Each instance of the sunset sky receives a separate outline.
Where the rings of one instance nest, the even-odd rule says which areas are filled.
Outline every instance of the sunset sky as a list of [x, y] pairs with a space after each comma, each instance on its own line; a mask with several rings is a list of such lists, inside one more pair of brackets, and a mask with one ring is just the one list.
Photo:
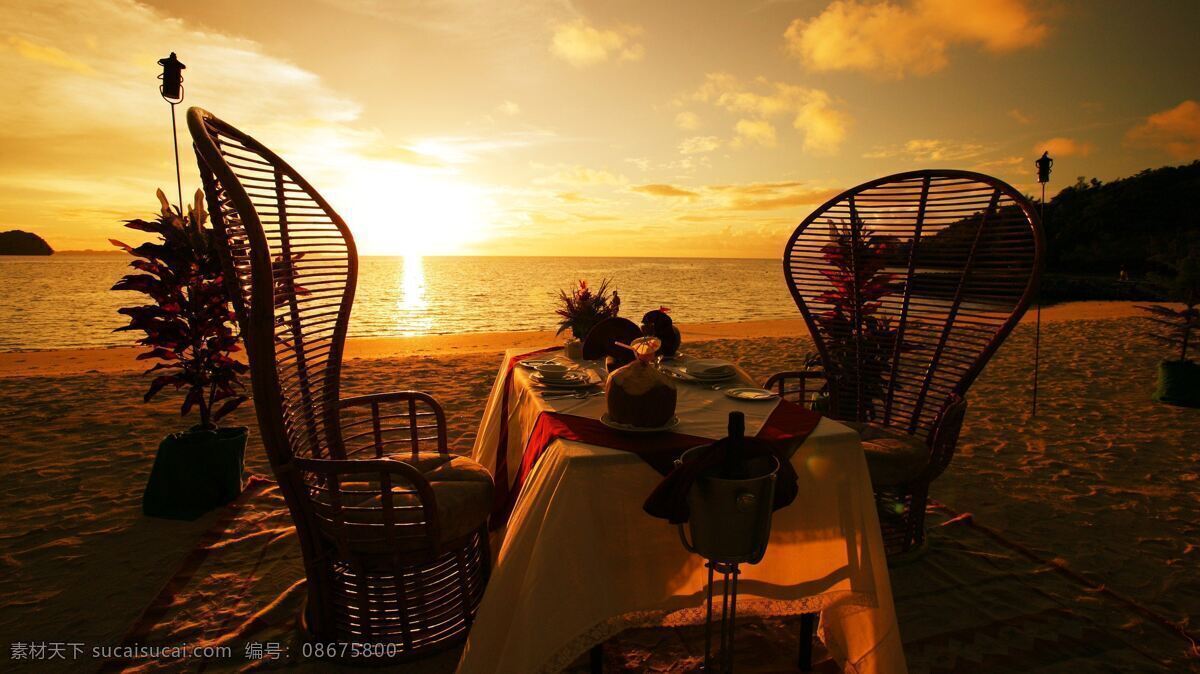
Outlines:
[[[157, 60], [174, 50], [187, 65], [185, 105], [201, 106], [248, 132], [291, 161], [345, 216], [365, 254], [623, 255], [777, 257], [794, 225], [834, 192], [879, 175], [916, 168], [966, 168], [992, 173], [1033, 194], [1032, 161], [1046, 148], [1056, 157], [1053, 192], [1084, 176], [1111, 179], [1200, 156], [1200, 2], [951, 0], [746, 2], [468, 2], [464, 0], [81, 1], [3, 0], [0, 15], [0, 228], [37, 231], [57, 249], [105, 248], [109, 237], [129, 235], [119, 221], [155, 211], [155, 187], [174, 194], [169, 107], [157, 94]], [[185, 194], [199, 186], [180, 108]]]

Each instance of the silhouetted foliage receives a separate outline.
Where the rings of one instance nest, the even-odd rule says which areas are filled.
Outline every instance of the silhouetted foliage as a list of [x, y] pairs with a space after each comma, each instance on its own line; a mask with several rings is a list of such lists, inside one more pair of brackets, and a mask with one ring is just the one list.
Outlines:
[[617, 316], [619, 312], [620, 298], [616, 291], [608, 292], [609, 280], [604, 278], [597, 289], [592, 290], [586, 280], [580, 280], [577, 286], [569, 292], [560, 289], [559, 300], [561, 307], [555, 311], [560, 318], [558, 335], [570, 328], [574, 337], [582, 339], [590, 332], [593, 327], [604, 319]]
[[[1163, 300], [1168, 293], [1161, 279], [1189, 249], [1200, 243], [1200, 212], [1197, 208], [1197, 198], [1200, 193], [1200, 160], [1188, 165], [1147, 170], [1136, 175], [1108, 183], [1082, 177], [1044, 205], [1045, 265], [1040, 296], [1043, 302], [1101, 299], [1143, 301]], [[956, 222], [920, 242], [921, 267], [936, 267], [937, 252], [968, 247], [978, 230], [981, 213]], [[981, 250], [992, 249], [994, 235], [982, 229]], [[906, 259], [908, 243], [899, 245], [900, 258]], [[997, 217], [1012, 215], [1001, 210]], [[1123, 270], [1129, 279], [1121, 279]]]
[[151, 348], [138, 356], [138, 360], [159, 359], [147, 373], [157, 373], [144, 397], [146, 403], [167, 386], [187, 390], [181, 409], [184, 416], [197, 406], [202, 428], [215, 428], [215, 423], [246, 400], [239, 377], [249, 369], [230, 355], [240, 350], [219, 261], [214, 232], [204, 226], [207, 215], [203, 206], [203, 194], [198, 191], [186, 217], [171, 207], [160, 189], [157, 196], [162, 204], [161, 216], [153, 220], [136, 219], [125, 222], [128, 228], [157, 234], [160, 239], [133, 247], [116, 240], [110, 242], [137, 258], [129, 266], [143, 273], [125, 275], [112, 290], [131, 290], [147, 294], [153, 303], [117, 310], [130, 318], [130, 324], [115, 331], [137, 330], [146, 333], [137, 343]]
[[872, 234], [860, 218], [853, 217], [844, 228], [830, 222], [830, 240], [822, 249], [821, 254], [831, 267], [821, 270], [831, 287], [816, 298], [816, 303], [831, 305], [815, 316], [816, 321], [822, 323], [830, 336], [827, 345], [831, 368], [843, 379], [844, 385], [861, 392], [860, 398], [867, 407], [861, 411], [867, 421], [875, 418], [873, 402], [884, 397], [883, 377], [885, 368], [897, 345], [897, 331], [890, 318], [879, 314], [883, 298], [898, 290], [898, 275], [884, 270], [896, 258], [898, 245], [896, 237], [880, 234]]
[[1174, 271], [1174, 275], [1162, 279], [1162, 284], [1169, 289], [1172, 298], [1184, 304], [1186, 308], [1179, 310], [1164, 306], [1146, 306], [1138, 307], [1150, 313], [1147, 319], [1159, 327], [1159, 332], [1151, 333], [1152, 337], [1180, 350], [1179, 361], [1188, 360], [1188, 350], [1195, 333], [1200, 327], [1200, 246], [1190, 250], [1187, 256], [1177, 261], [1165, 263]]
[[1169, 271], [1169, 265], [1200, 242], [1200, 160], [1187, 165], [1146, 170], [1130, 177], [1107, 183], [1079, 178], [1076, 184], [1063, 190], [1046, 204], [1044, 224], [1047, 244], [1047, 271], [1117, 276], [1123, 268], [1134, 276]]

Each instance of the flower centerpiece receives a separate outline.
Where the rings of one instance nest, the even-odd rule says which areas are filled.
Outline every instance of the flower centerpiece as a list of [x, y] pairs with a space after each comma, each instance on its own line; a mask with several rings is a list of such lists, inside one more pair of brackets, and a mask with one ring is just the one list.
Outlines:
[[585, 280], [579, 280], [577, 285], [569, 291], [560, 289], [558, 301], [560, 305], [556, 312], [560, 319], [557, 334], [561, 334], [569, 329], [572, 335], [566, 346], [567, 356], [574, 359], [582, 358], [582, 341], [599, 322], [618, 315], [621, 301], [616, 290], [609, 291], [610, 280], [604, 279], [594, 291]]
[[187, 215], [172, 207], [160, 189], [161, 214], [150, 220], [136, 219], [127, 221], [125, 227], [156, 235], [156, 239], [134, 247], [116, 240], [110, 241], [136, 258], [129, 265], [138, 272], [126, 275], [113, 286], [113, 290], [142, 292], [150, 300], [146, 304], [118, 309], [130, 322], [116, 331], [139, 331], [145, 334], [136, 343], [149, 348], [137, 359], [159, 361], [146, 372], [155, 375], [143, 398], [146, 403], [167, 387], [184, 392], [180, 415], [197, 412], [198, 423], [185, 432], [168, 435], [160, 444], [143, 498], [143, 510], [147, 515], [191, 519], [236, 497], [241, 492], [247, 428], [219, 428], [216, 423], [248, 399], [239, 378], [249, 367], [232, 357], [240, 348], [213, 232], [206, 227], [202, 193], [198, 191]]

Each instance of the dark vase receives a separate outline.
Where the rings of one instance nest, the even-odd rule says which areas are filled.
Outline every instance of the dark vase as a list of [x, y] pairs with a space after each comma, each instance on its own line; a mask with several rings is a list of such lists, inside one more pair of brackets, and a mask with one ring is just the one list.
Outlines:
[[160, 443], [143, 497], [143, 511], [146, 516], [185, 520], [193, 520], [213, 509], [231, 502], [240, 494], [243, 486], [244, 452], [248, 436], [246, 426], [211, 430], [193, 430], [168, 436]]
[[1164, 360], [1159, 363], [1158, 372], [1158, 386], [1154, 396], [1154, 400], [1184, 407], [1200, 407], [1200, 364], [1190, 360]]

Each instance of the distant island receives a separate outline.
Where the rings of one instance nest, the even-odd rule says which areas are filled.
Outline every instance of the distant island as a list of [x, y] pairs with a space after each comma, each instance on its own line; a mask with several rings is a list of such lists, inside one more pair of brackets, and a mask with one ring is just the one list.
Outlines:
[[48, 256], [54, 254], [54, 250], [42, 238], [35, 234], [19, 230], [11, 230], [4, 232], [0, 232], [0, 255]]

